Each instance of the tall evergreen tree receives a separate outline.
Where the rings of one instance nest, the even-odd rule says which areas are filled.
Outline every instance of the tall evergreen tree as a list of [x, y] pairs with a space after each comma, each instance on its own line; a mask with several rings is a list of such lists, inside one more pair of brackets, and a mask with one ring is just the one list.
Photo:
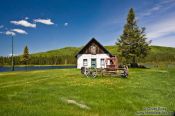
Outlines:
[[121, 56], [125, 58], [128, 63], [130, 63], [135, 66], [137, 65], [137, 61], [139, 58], [143, 58], [146, 57], [149, 52], [150, 48], [149, 47], [149, 43], [150, 45], [151, 41], [147, 42], [146, 40], [147, 40], [145, 33], [145, 28], [139, 28], [136, 21], [135, 17], [135, 13], [132, 7], [129, 11], [127, 19], [127, 22], [124, 27], [123, 33], [118, 40], [117, 44], [119, 45], [119, 50], [121, 54]]
[[29, 50], [27, 46], [25, 46], [22, 58], [22, 62], [26, 65], [26, 69], [27, 71], [27, 66], [29, 59]]

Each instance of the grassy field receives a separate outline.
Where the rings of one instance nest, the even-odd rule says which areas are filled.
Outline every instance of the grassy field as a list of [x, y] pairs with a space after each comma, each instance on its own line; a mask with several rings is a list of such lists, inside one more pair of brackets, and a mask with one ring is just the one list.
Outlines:
[[93, 78], [86, 78], [82, 75], [81, 75], [79, 70], [75, 69], [47, 70], [38, 71], [18, 72], [10, 72], [0, 73], [0, 116], [48, 116], [62, 116], [66, 115], [83, 116], [90, 116], [88, 115], [97, 116], [135, 116], [137, 111], [142, 111], [146, 107], [166, 107], [168, 111], [175, 111], [175, 67], [170, 67], [168, 68], [136, 69], [130, 69], [130, 74], [128, 79], [120, 78], [103, 77]]

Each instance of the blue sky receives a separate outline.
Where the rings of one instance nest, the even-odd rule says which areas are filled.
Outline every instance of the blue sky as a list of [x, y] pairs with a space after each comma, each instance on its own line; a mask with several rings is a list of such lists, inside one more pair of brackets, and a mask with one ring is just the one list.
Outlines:
[[60, 48], [68, 46], [75, 46], [79, 47], [85, 44], [93, 37], [100, 41], [104, 45], [114, 45], [117, 39], [122, 33], [123, 27], [126, 21], [128, 10], [132, 7], [135, 11], [139, 26], [145, 26], [148, 39], [152, 41], [152, 45], [156, 45], [165, 46], [175, 47], [175, 0], [0, 0], [0, 56], [8, 56], [11, 52], [11, 34], [15, 34], [14, 39], [14, 54], [22, 54], [25, 44], [29, 47], [30, 52], [32, 53], [51, 50]]

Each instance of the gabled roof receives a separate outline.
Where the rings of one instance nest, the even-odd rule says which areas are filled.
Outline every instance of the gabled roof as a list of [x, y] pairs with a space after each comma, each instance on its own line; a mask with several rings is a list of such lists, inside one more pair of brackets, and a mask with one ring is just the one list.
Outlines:
[[76, 54], [76, 58], [78, 54], [82, 54], [83, 52], [90, 44], [94, 42], [95, 43], [100, 47], [103, 51], [111, 56], [113, 56], [107, 49], [102, 46], [104, 45], [102, 45], [94, 38], [92, 38], [80, 51]]

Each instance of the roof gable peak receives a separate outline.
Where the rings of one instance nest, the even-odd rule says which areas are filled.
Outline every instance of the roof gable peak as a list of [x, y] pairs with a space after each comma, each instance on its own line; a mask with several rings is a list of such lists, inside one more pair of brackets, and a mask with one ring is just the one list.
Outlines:
[[[94, 54], [94, 55], [96, 54], [100, 54], [105, 53], [110, 55], [111, 57], [112, 55], [105, 47], [104, 49], [104, 45], [103, 47], [95, 38], [92, 38], [76, 55], [77, 56], [79, 54]], [[94, 47], [95, 48], [92, 47], [93, 45]]]

